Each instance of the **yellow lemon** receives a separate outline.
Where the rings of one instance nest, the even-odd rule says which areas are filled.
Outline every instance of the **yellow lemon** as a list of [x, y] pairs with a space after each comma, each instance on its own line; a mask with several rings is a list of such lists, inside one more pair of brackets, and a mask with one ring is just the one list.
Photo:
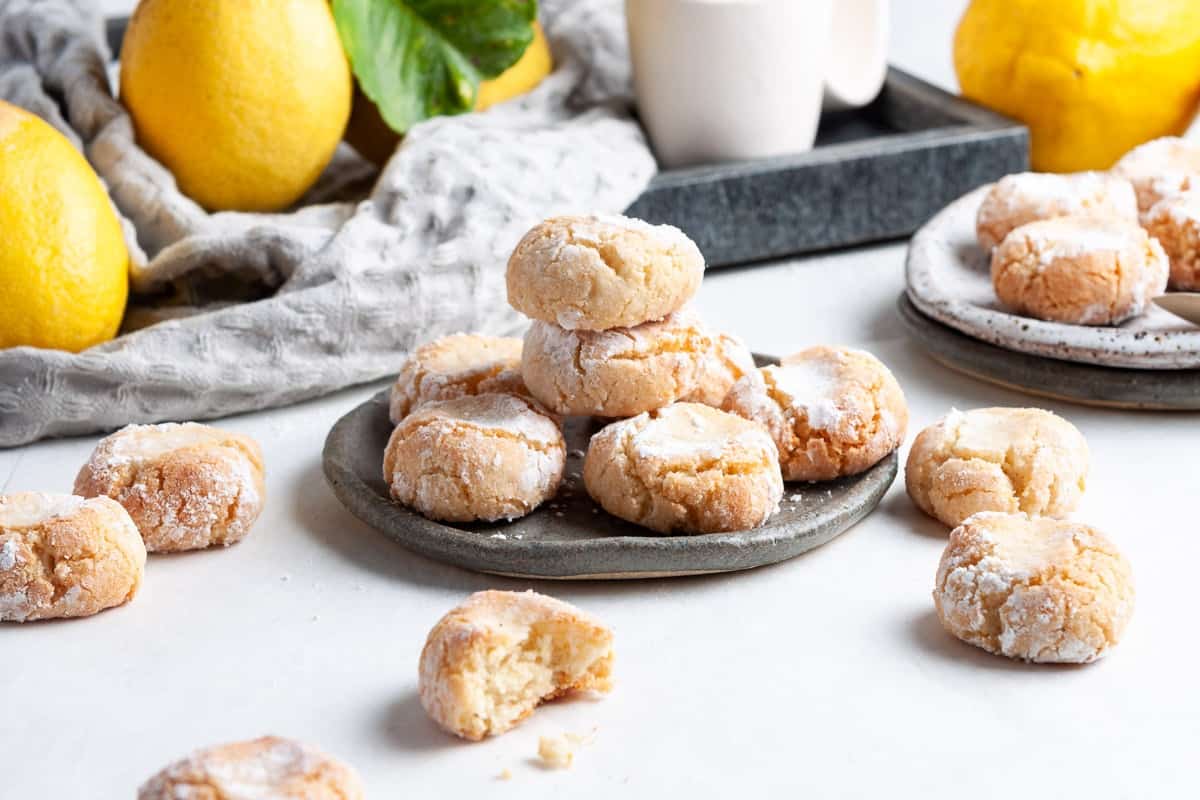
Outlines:
[[954, 64], [964, 96], [1024, 122], [1031, 130], [1033, 168], [1045, 171], [1070, 171], [1108, 168], [1129, 149], [1152, 138], [1183, 133], [1195, 116], [1200, 98], [1200, 1], [1185, 0], [972, 0], [959, 24], [954, 43]]
[[[553, 70], [551, 51], [542, 27], [536, 20], [533, 24], [534, 37], [520, 59], [496, 78], [481, 82], [478, 90], [475, 109], [480, 111], [532, 90]], [[383, 119], [374, 103], [356, 88], [351, 116], [346, 133], [346, 140], [364, 157], [381, 166], [392, 156], [401, 137], [392, 130]]]
[[210, 210], [276, 211], [291, 205], [311, 186], [328, 163], [344, 131], [350, 110], [351, 74], [327, 0], [142, 0], [132, 17], [122, 45], [120, 95], [132, 116], [139, 144], [172, 171], [182, 191]]
[[36, 116], [0, 100], [0, 349], [22, 345], [76, 351], [112, 339], [121, 323], [128, 292], [128, 256], [118, 219], [102, 184], [83, 156], [54, 128]]

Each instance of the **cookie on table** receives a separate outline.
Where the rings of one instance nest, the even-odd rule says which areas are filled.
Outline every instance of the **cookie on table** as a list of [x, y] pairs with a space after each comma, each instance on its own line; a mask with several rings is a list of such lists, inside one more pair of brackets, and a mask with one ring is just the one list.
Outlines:
[[945, 630], [962, 640], [993, 653], [1027, 661], [1047, 663], [1088, 663], [1101, 657], [1120, 640], [1134, 609], [1134, 589], [1130, 565], [1114, 545], [1096, 529], [1076, 522], [984, 511], [969, 518], [951, 533], [937, 571], [933, 600], [939, 618]]
[[427, 403], [408, 416], [394, 429], [385, 451], [383, 473], [392, 498], [431, 519], [453, 522], [511, 520], [525, 515], [555, 494], [562, 478], [566, 454], [565, 442], [558, 424], [530, 399], [506, 394], [483, 394]]
[[1063, 418], [1043, 409], [996, 407], [954, 412], [920, 432], [914, 441], [907, 460], [905, 479], [908, 493], [919, 509], [952, 528], [977, 512], [1025, 512], [1032, 515], [1062, 517], [1077, 508], [1086, 486], [1089, 463], [1088, 445], [1078, 429]]
[[701, 361], [695, 389], [682, 399], [687, 402], [695, 402], [719, 408], [722, 404], [729, 391], [736, 382], [756, 369], [752, 353], [739, 338], [725, 333], [714, 333], [711, 344]]
[[1143, 223], [1148, 233], [1160, 243], [1170, 262], [1168, 284], [1170, 288], [1182, 291], [1200, 291], [1200, 192], [1187, 192], [1161, 200], [1145, 215]]
[[485, 393], [525, 393], [520, 371], [522, 339], [459, 333], [437, 339], [414, 350], [401, 368], [390, 393], [389, 416], [394, 425], [423, 403]]
[[576, 690], [608, 692], [612, 686], [613, 634], [607, 626], [570, 604], [535, 592], [483, 591], [474, 594], [440, 619], [430, 632], [420, 656], [418, 690], [421, 703], [428, 715], [446, 731], [472, 741], [506, 732], [530, 715], [539, 704]]
[[351, 767], [309, 745], [280, 737], [268, 736], [253, 740], [226, 744], [202, 749], [166, 767], [141, 786], [138, 792], [138, 800], [212, 800], [246, 798], [293, 798], [307, 800], [362, 800], [364, 794], [359, 777]]
[[76, 477], [74, 492], [85, 497], [106, 496], [120, 503], [134, 520], [149, 552], [174, 552], [232, 545], [245, 537], [263, 509], [265, 490], [262, 450], [255, 439], [206, 425], [188, 422], [128, 426], [102, 440]]
[[754, 371], [737, 382], [727, 396], [722, 408], [764, 425], [777, 446], [784, 480], [817, 481], [858, 474], [872, 467], [899, 446], [905, 435], [908, 417], [906, 401], [898, 383], [888, 368], [870, 353], [849, 348], [817, 346], [784, 358], [780, 363]]
[[549, 323], [535, 321], [526, 333], [521, 371], [528, 391], [551, 411], [565, 415], [591, 415], [614, 418], [631, 416], [678, 401], [697, 389], [699, 378], [713, 343], [711, 335], [695, 313], [687, 308], [656, 322], [604, 331], [568, 330]]
[[545, 220], [527, 233], [511, 255], [506, 272], [509, 304], [526, 316], [570, 330], [603, 330], [640, 325], [679, 310], [695, 295], [704, 273], [704, 260], [697, 246], [681, 231], [669, 225], [653, 225], [634, 219], [618, 216], [564, 216]]
[[590, 496], [610, 514], [663, 534], [695, 534], [744, 530], [763, 525], [778, 508], [783, 490], [776, 447], [762, 427], [736, 416], [701, 404], [679, 403], [608, 425], [592, 437], [583, 465], [583, 479]]
[[1161, 245], [1136, 224], [1112, 219], [1064, 217], [1026, 224], [1010, 233], [992, 253], [991, 272], [993, 287], [1001, 303], [1018, 314], [1049, 321], [1085, 325], [1116, 325], [1144, 313], [1153, 297], [1166, 290], [1170, 263]]
[[1065, 216], [1085, 216], [1114, 217], [1136, 224], [1138, 220], [1138, 201], [1132, 184], [1124, 178], [1113, 174], [1098, 172], [1063, 174], [1026, 172], [1007, 176], [998, 181], [987, 193], [977, 215], [976, 227], [979, 244], [986, 250], [996, 247], [1014, 229], [1031, 222]]
[[72, 495], [21, 492], [0, 496], [0, 621], [22, 622], [45, 619], [88, 616], [131, 600], [141, 586], [147, 550], [132, 520], [122, 506], [107, 498], [88, 499]]
[[1146, 143], [1133, 149], [1118, 161], [1111, 172], [1129, 180], [1136, 191], [1140, 211], [1144, 214], [1150, 211], [1161, 200], [1192, 189], [1200, 189], [1200, 143], [1176, 137], [1164, 137]]

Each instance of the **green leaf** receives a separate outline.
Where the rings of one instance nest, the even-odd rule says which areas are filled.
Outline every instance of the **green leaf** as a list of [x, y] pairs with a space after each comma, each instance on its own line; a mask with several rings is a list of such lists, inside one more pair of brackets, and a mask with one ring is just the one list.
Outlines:
[[532, 23], [537, 15], [537, 0], [333, 0], [333, 11], [342, 42], [364, 94], [376, 104], [385, 122], [401, 135], [417, 123], [432, 116], [461, 113], [473, 109], [480, 81], [495, 77], [517, 61], [533, 39]]

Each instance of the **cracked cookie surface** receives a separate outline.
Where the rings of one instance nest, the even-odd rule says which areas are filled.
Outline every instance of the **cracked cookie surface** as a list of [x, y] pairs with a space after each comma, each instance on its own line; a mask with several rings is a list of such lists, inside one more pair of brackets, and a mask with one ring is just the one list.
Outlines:
[[668, 225], [651, 225], [639, 220], [618, 216], [562, 216], [543, 221], [525, 235], [509, 258], [506, 277], [509, 303], [526, 316], [570, 330], [601, 330], [634, 326], [661, 318], [683, 307], [695, 294], [703, 277], [704, 261], [698, 247], [680, 230]]
[[996, 408], [953, 411], [940, 421], [923, 430], [915, 439], [906, 463], [905, 478], [907, 492], [921, 510], [952, 528], [979, 511], [1024, 512], [1032, 515], [1062, 517], [1077, 508], [1086, 485], [1089, 460], [1088, 446], [1082, 434], [1068, 421], [1040, 408]]
[[700, 361], [695, 389], [682, 400], [689, 402], [695, 402], [720, 408], [729, 391], [736, 382], [757, 369], [752, 353], [739, 338], [725, 333], [714, 333], [711, 337], [711, 344]]
[[604, 331], [570, 331], [553, 324], [535, 321], [526, 334], [521, 372], [529, 392], [550, 410], [563, 415], [590, 415], [613, 418], [627, 417], [670, 404], [697, 390], [701, 372], [713, 345], [713, 339], [697, 315], [687, 308], [656, 322]]
[[972, 516], [952, 532], [938, 567], [933, 599], [942, 626], [957, 638], [993, 653], [1028, 661], [1052, 663], [1084, 663], [1096, 660], [1118, 642], [1133, 612], [1134, 590], [1130, 565], [1108, 539], [1091, 527], [1079, 523], [995, 512], [985, 512]]
[[132, 520], [120, 505], [106, 497], [87, 499], [74, 495], [24, 492], [0, 495], [0, 621], [20, 622], [56, 618], [88, 616], [131, 600], [140, 588], [147, 552]]
[[848, 348], [817, 346], [783, 358], [780, 364], [757, 369], [734, 384], [722, 408], [765, 426], [777, 446], [784, 480], [826, 480], [862, 473], [892, 452], [903, 441], [909, 416], [903, 392], [890, 370], [871, 354]]
[[74, 493], [87, 497], [108, 496], [122, 505], [136, 524], [149, 552], [174, 552], [230, 545], [244, 538], [262, 511], [266, 491], [261, 447], [250, 437], [191, 422], [128, 426], [102, 440], [76, 477]]
[[1144, 214], [1150, 211], [1158, 202], [1182, 192], [1200, 188], [1200, 146], [1197, 142], [1177, 137], [1163, 137], [1138, 146], [1122, 157], [1112, 169], [1113, 173], [1130, 180], [1136, 192], [1140, 211]]
[[1143, 225], [1149, 234], [1160, 242], [1170, 261], [1169, 278], [1169, 288], [1186, 292], [1200, 290], [1200, 192], [1187, 192], [1161, 200], [1145, 216]]
[[163, 769], [140, 787], [137, 800], [239, 800], [253, 798], [270, 798], [304, 800], [362, 800], [364, 795], [360, 780], [352, 768], [306, 744], [274, 736], [268, 736], [253, 740], [226, 744], [199, 750]]
[[764, 524], [778, 508], [783, 489], [776, 446], [761, 426], [726, 412], [696, 403], [679, 403], [610, 424], [593, 436], [584, 461], [583, 478], [590, 496], [612, 515], [661, 533], [706, 533], [745, 530]]
[[526, 393], [520, 372], [522, 339], [459, 333], [437, 339], [414, 350], [401, 368], [390, 393], [389, 416], [394, 425], [425, 402], [486, 393]]
[[976, 227], [978, 241], [985, 251], [997, 246], [1012, 230], [1031, 222], [1065, 216], [1094, 216], [1119, 218], [1134, 224], [1138, 223], [1138, 202], [1132, 184], [1123, 177], [1102, 172], [1086, 172], [1070, 174], [1036, 173], [1026, 172], [1007, 176], [998, 181], [987, 193], [977, 214]]
[[506, 394], [483, 394], [427, 403], [405, 418], [393, 431], [385, 451], [383, 474], [393, 499], [432, 519], [453, 522], [511, 520], [525, 515], [556, 493], [565, 465], [565, 442], [557, 423], [530, 399]]
[[1166, 289], [1170, 264], [1161, 245], [1136, 224], [1121, 220], [1078, 217], [1063, 217], [1030, 223], [1013, 230], [992, 253], [991, 268], [992, 285], [1001, 303], [1016, 313], [1048, 321], [1086, 325], [1116, 325], [1145, 312], [1151, 299]]

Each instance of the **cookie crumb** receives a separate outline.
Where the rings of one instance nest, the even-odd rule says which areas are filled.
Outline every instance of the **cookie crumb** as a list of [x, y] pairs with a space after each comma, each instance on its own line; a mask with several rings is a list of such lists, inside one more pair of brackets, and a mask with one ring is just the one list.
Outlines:
[[538, 755], [544, 767], [554, 769], [563, 769], [568, 768], [572, 765], [574, 758], [574, 743], [565, 735], [560, 736], [540, 736], [538, 747]]
[[500, 773], [496, 776], [497, 780], [507, 781], [512, 779], [512, 772], [507, 768], [503, 768]]

